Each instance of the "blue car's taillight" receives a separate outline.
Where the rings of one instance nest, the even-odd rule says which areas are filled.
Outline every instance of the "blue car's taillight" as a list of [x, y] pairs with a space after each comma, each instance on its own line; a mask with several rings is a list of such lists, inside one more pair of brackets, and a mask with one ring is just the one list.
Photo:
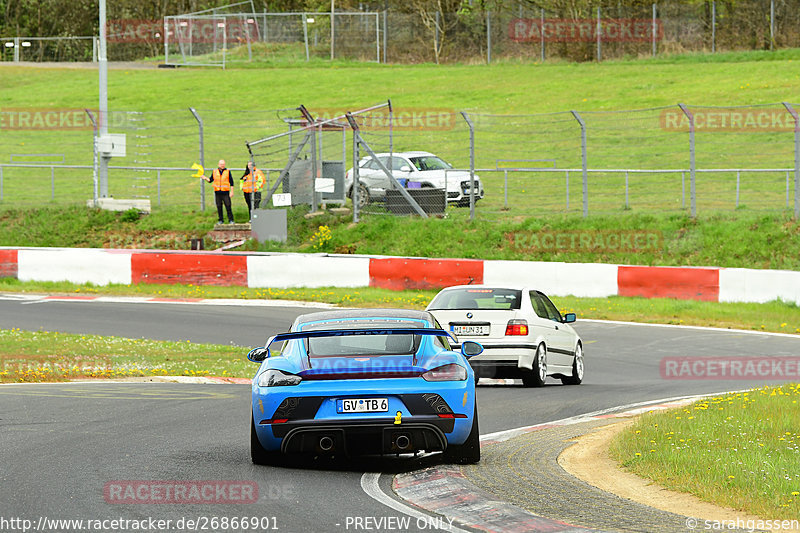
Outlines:
[[421, 375], [427, 381], [462, 381], [467, 379], [467, 372], [465, 368], [460, 365], [454, 363], [450, 363], [430, 370]]
[[298, 385], [302, 380], [302, 377], [275, 369], [268, 369], [258, 377], [258, 385], [262, 387], [285, 386], [289, 386]]

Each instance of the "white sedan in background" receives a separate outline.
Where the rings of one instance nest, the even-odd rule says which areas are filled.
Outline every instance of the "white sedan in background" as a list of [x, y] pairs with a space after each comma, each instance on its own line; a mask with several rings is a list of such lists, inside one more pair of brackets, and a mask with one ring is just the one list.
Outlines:
[[515, 286], [462, 285], [443, 289], [427, 307], [444, 329], [452, 332], [461, 343], [467, 340], [479, 342], [484, 348], [483, 353], [468, 360], [478, 377], [521, 378], [525, 386], [543, 386], [548, 376], [560, 379], [563, 384], [579, 384], [583, 381], [584, 367], [582, 340], [569, 323], [575, 322], [576, 314], [568, 313], [563, 316], [545, 294], [531, 287]]
[[[399, 181], [416, 182], [422, 188], [440, 188], [447, 190], [447, 201], [460, 206], [469, 205], [470, 191], [470, 171], [453, 170], [453, 166], [431, 152], [417, 151], [410, 152], [378, 153], [377, 157], [386, 168], [391, 170], [394, 178]], [[387, 189], [391, 189], [392, 185], [389, 178], [374, 159], [366, 157], [359, 160], [359, 205], [362, 206], [371, 201], [384, 199]], [[352, 199], [353, 177], [353, 168], [347, 171], [345, 179], [345, 187], [348, 197]], [[483, 198], [484, 192], [479, 176], [475, 175], [475, 200]]]

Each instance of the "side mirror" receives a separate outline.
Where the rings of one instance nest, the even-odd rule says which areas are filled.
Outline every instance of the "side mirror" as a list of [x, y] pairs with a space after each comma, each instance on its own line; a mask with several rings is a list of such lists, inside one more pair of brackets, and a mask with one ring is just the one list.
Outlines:
[[576, 322], [576, 314], [574, 313], [566, 313], [563, 318], [562, 321], [564, 323], [572, 323]]
[[253, 362], [260, 363], [266, 359], [270, 357], [270, 352], [268, 348], [264, 347], [259, 347], [250, 351], [247, 356], [248, 359]]
[[411, 170], [411, 168], [407, 165], [402, 165], [399, 170], [403, 172], [410, 172]]
[[478, 355], [484, 351], [483, 345], [473, 341], [465, 341], [461, 347], [461, 352], [464, 356], [468, 358]]

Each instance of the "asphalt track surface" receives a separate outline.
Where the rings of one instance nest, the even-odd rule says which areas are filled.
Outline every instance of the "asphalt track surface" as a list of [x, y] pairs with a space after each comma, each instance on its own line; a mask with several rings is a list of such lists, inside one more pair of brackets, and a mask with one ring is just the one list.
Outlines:
[[[397, 522], [370, 520], [401, 520], [406, 515], [371, 498], [362, 488], [363, 472], [380, 472], [379, 485], [389, 495], [392, 474], [438, 464], [436, 457], [290, 463], [284, 466], [256, 467], [249, 462], [249, 386], [235, 385], [73, 383], [64, 384], [0, 386], [0, 530], [14, 530], [1, 520], [15, 518], [31, 520], [35, 526], [39, 519], [172, 519], [171, 532], [180, 518], [206, 520], [212, 517], [263, 517], [282, 531], [398, 531]], [[800, 339], [786, 336], [583, 321], [575, 325], [585, 342], [586, 379], [579, 388], [554, 383], [537, 390], [514, 385], [482, 385], [478, 388], [481, 434], [552, 421], [643, 401], [760, 386], [768, 381], [666, 380], [660, 376], [659, 361], [670, 356], [795, 356], [800, 354]], [[46, 301], [24, 301], [0, 298], [0, 328], [14, 328], [242, 345], [242, 358], [250, 347], [262, 345], [268, 335], [284, 330], [308, 308]], [[107, 484], [126, 480], [240, 480], [258, 484], [259, 500], [252, 504], [110, 504], [103, 492]], [[412, 519], [406, 531], [453, 530], [432, 515], [429, 522]], [[214, 531], [234, 531], [217, 526]]]

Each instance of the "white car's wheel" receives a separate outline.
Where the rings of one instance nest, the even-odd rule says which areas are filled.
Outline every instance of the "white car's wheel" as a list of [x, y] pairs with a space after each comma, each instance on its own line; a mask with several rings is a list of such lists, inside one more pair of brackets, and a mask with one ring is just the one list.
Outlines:
[[547, 375], [547, 355], [545, 343], [541, 343], [537, 348], [531, 371], [525, 371], [522, 377], [523, 385], [527, 387], [540, 387], [544, 385]]
[[[359, 184], [358, 195], [358, 207], [362, 208], [367, 205], [370, 201], [370, 197], [369, 192], [367, 188], [364, 184]], [[352, 201], [353, 195], [353, 189], [351, 188], [348, 195]]]
[[561, 378], [562, 383], [566, 385], [577, 385], [582, 382], [584, 374], [584, 361], [582, 349], [582, 345], [579, 343], [576, 348], [574, 359], [573, 358], [572, 372], [571, 376], [566, 376]]

